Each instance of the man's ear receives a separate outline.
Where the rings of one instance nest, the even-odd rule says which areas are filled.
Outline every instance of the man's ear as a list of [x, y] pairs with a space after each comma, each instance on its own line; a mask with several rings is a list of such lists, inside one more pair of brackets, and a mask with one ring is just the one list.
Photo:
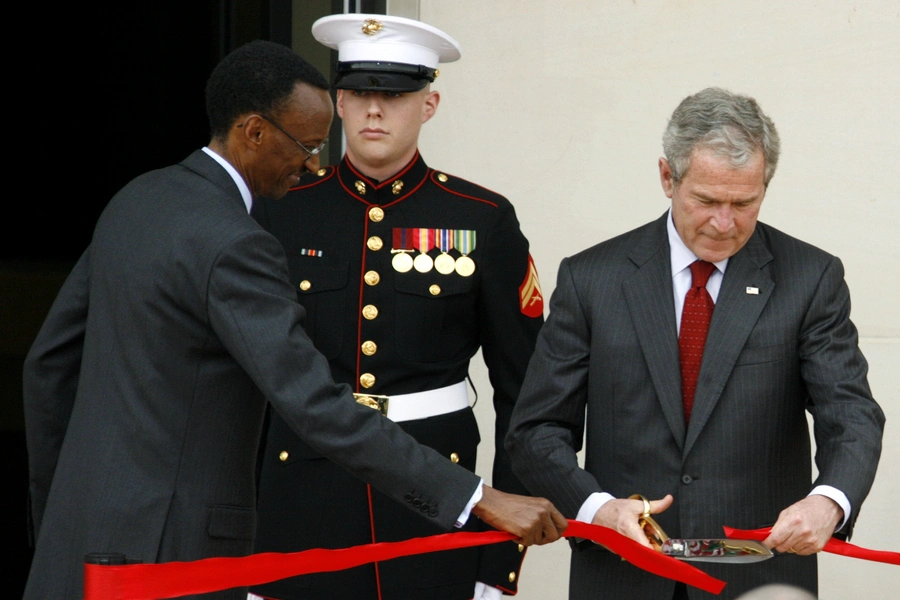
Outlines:
[[424, 123], [434, 116], [440, 101], [440, 95], [438, 91], [427, 91], [424, 101], [423, 110], [422, 123]]
[[261, 143], [265, 130], [263, 126], [263, 120], [259, 115], [253, 114], [243, 116], [243, 120], [236, 125], [236, 127], [240, 133], [242, 141], [246, 144], [257, 146]]
[[658, 162], [660, 177], [660, 181], [663, 189], [666, 196], [671, 199], [673, 196], [675, 188], [675, 183], [671, 167], [665, 158], [661, 157]]
[[343, 119], [343, 99], [344, 89], [338, 89], [336, 96], [336, 108], [337, 114], [339, 118]]

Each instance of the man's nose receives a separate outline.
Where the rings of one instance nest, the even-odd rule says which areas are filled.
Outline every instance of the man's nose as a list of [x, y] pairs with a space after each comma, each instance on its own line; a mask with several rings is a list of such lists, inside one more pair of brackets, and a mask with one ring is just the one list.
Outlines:
[[724, 233], [730, 230], [732, 227], [734, 220], [733, 208], [730, 203], [718, 203], [714, 210], [711, 222], [718, 232]]
[[319, 153], [318, 154], [308, 156], [308, 157], [304, 163], [304, 168], [309, 172], [317, 172], [320, 168], [321, 162]]

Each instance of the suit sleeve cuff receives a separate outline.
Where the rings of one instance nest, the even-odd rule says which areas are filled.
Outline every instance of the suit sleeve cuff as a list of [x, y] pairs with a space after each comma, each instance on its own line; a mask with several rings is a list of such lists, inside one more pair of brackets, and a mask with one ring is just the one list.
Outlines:
[[839, 505], [843, 511], [843, 519], [839, 525], [835, 529], [836, 532], [841, 530], [847, 522], [851, 514], [851, 506], [849, 501], [845, 494], [839, 490], [831, 486], [825, 485], [820, 485], [813, 488], [809, 495], [822, 495], [831, 499]]
[[478, 484], [472, 496], [455, 523], [455, 528], [462, 528], [467, 522], [475, 505], [480, 501], [483, 495], [483, 486], [484, 484], [483, 479], [479, 479]]
[[576, 520], [587, 523], [591, 523], [596, 513], [605, 503], [615, 498], [611, 494], [604, 492], [595, 492], [590, 495], [581, 506], [576, 516]]

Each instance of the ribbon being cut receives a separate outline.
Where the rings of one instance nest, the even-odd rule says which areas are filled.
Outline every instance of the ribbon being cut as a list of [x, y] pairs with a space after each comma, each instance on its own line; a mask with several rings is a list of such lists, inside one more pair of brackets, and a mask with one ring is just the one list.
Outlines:
[[[338, 571], [368, 563], [417, 554], [513, 541], [516, 537], [510, 533], [493, 531], [473, 533], [465, 532], [444, 534], [399, 542], [377, 543], [336, 550], [315, 549], [294, 553], [264, 553], [238, 558], [212, 558], [189, 562], [116, 565], [85, 563], [85, 600], [149, 600], [212, 592], [227, 589], [261, 584], [293, 576], [319, 572]], [[607, 528], [570, 520], [564, 536], [589, 539], [606, 547], [641, 569], [717, 594], [724, 588], [725, 582], [714, 578], [692, 566], [648, 548]]]
[[[85, 600], [149, 600], [212, 592], [237, 587], [261, 584], [288, 577], [318, 572], [338, 571], [368, 563], [417, 554], [513, 541], [515, 537], [509, 533], [493, 531], [474, 533], [451, 533], [399, 542], [371, 544], [336, 550], [317, 549], [294, 553], [264, 553], [238, 558], [212, 558], [189, 562], [119, 565], [85, 564]], [[588, 539], [604, 546], [635, 566], [660, 576], [679, 581], [714, 594], [719, 594], [727, 584], [690, 565], [643, 546], [610, 529], [577, 521], [570, 521], [564, 536]], [[900, 552], [870, 550], [833, 539], [825, 547], [825, 551], [852, 557], [900, 565]], [[762, 540], [769, 534], [765, 529], [746, 531], [725, 527], [726, 536]]]

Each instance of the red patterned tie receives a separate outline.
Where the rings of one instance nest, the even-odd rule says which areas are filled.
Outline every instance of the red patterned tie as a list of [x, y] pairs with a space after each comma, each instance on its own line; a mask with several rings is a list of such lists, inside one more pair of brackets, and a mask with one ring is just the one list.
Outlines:
[[685, 296], [681, 322], [679, 342], [685, 421], [689, 423], [704, 349], [712, 313], [715, 305], [706, 288], [707, 282], [715, 266], [709, 262], [698, 260], [691, 264], [692, 285]]

